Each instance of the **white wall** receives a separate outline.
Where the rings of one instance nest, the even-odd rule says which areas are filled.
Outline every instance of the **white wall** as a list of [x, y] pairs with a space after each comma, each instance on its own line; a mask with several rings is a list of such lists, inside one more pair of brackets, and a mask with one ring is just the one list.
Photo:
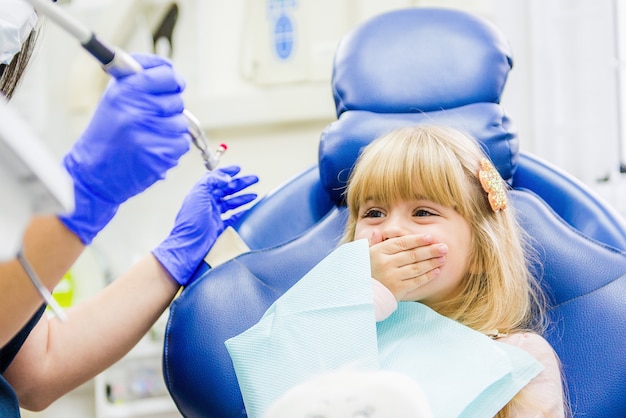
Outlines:
[[504, 0], [497, 3], [493, 18], [511, 42], [514, 54], [514, 67], [502, 101], [519, 127], [522, 146], [558, 165], [593, 187], [604, 179], [617, 176], [619, 142], [618, 118], [617, 69], [613, 0], [526, 1]]

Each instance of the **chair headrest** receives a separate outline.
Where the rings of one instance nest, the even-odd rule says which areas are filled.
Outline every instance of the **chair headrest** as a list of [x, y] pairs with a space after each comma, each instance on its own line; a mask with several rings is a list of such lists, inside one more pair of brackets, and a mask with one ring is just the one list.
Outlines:
[[347, 110], [366, 110], [378, 113], [414, 113], [453, 108], [473, 103], [486, 102], [498, 103], [512, 65], [512, 54], [507, 40], [494, 25], [483, 19], [459, 10], [428, 8], [411, 8], [381, 14], [362, 24], [342, 39], [335, 53], [332, 83], [335, 102], [338, 116]]
[[353, 166], [362, 148], [378, 137], [396, 128], [424, 123], [444, 125], [458, 129], [477, 139], [505, 180], [509, 181], [515, 172], [519, 148], [517, 136], [513, 132], [508, 118], [499, 105], [491, 103], [480, 103], [453, 109], [426, 113], [390, 114], [380, 114], [364, 111], [352, 111], [342, 114], [339, 120], [329, 125], [322, 134], [319, 149], [319, 161], [320, 181], [332, 200], [337, 204], [343, 204], [343, 193]]
[[320, 181], [335, 203], [340, 204], [347, 180], [361, 148], [379, 136], [400, 127], [425, 123], [447, 125], [463, 131], [479, 140], [504, 179], [509, 181], [515, 172], [519, 148], [517, 139], [510, 122], [498, 103], [512, 64], [510, 48], [505, 38], [491, 23], [465, 12], [449, 9], [414, 8], [389, 12], [375, 17], [351, 32], [341, 41], [336, 53], [332, 82], [338, 120], [330, 125], [322, 135], [319, 150]]

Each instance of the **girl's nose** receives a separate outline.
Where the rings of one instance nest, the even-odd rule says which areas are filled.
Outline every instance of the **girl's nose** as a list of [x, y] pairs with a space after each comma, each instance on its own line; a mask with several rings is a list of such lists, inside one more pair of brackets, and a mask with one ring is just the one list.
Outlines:
[[382, 228], [382, 239], [385, 240], [402, 236], [406, 235], [408, 233], [401, 220], [390, 217], [384, 224]]

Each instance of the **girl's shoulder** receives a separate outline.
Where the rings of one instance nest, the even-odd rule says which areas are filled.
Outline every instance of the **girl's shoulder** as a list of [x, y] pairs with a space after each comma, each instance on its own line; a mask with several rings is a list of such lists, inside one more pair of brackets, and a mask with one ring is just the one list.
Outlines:
[[532, 332], [517, 332], [498, 338], [497, 341], [521, 348], [543, 363], [550, 363], [556, 360], [556, 355], [552, 347], [548, 341], [539, 334]]
[[[520, 393], [527, 402], [518, 412], [511, 415], [515, 417], [545, 416], [550, 417], [565, 417], [563, 383], [560, 367], [560, 362], [550, 343], [539, 334], [532, 332], [520, 332], [501, 337], [497, 341], [519, 347], [527, 352], [543, 364], [544, 368]], [[542, 414], [537, 415], [537, 408], [542, 409]]]
[[508, 344], [514, 345], [518, 346], [527, 344], [528, 345], [540, 345], [549, 344], [546, 339], [539, 334], [535, 332], [529, 331], [522, 331], [509, 334], [500, 335], [497, 339], [497, 341], [504, 342]]

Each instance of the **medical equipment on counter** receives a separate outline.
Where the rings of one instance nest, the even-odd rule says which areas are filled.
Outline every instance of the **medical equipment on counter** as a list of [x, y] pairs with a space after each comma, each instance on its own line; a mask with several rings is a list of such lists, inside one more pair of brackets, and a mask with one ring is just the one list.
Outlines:
[[[131, 55], [120, 49], [107, 45], [97, 38], [95, 34], [61, 10], [59, 6], [54, 5], [48, 0], [24, 0], [29, 3], [40, 13], [48, 17], [80, 42], [82, 47], [100, 62], [107, 73], [116, 78], [142, 71], [142, 67]], [[189, 123], [189, 132], [194, 144], [200, 151], [206, 168], [211, 171], [217, 167], [220, 158], [227, 148], [223, 143], [214, 154], [210, 151], [208, 141], [197, 118], [185, 108], [184, 114]]]
[[73, 185], [71, 178], [48, 152], [19, 114], [12, 109], [6, 100], [0, 94], [0, 181], [3, 195], [0, 201], [0, 261], [6, 261], [17, 256], [22, 266], [37, 290], [59, 319], [63, 320], [65, 316], [47, 288], [43, 285], [25, 258], [21, 250], [21, 244], [24, 231], [31, 217], [36, 214], [52, 214], [72, 211], [74, 206]]

